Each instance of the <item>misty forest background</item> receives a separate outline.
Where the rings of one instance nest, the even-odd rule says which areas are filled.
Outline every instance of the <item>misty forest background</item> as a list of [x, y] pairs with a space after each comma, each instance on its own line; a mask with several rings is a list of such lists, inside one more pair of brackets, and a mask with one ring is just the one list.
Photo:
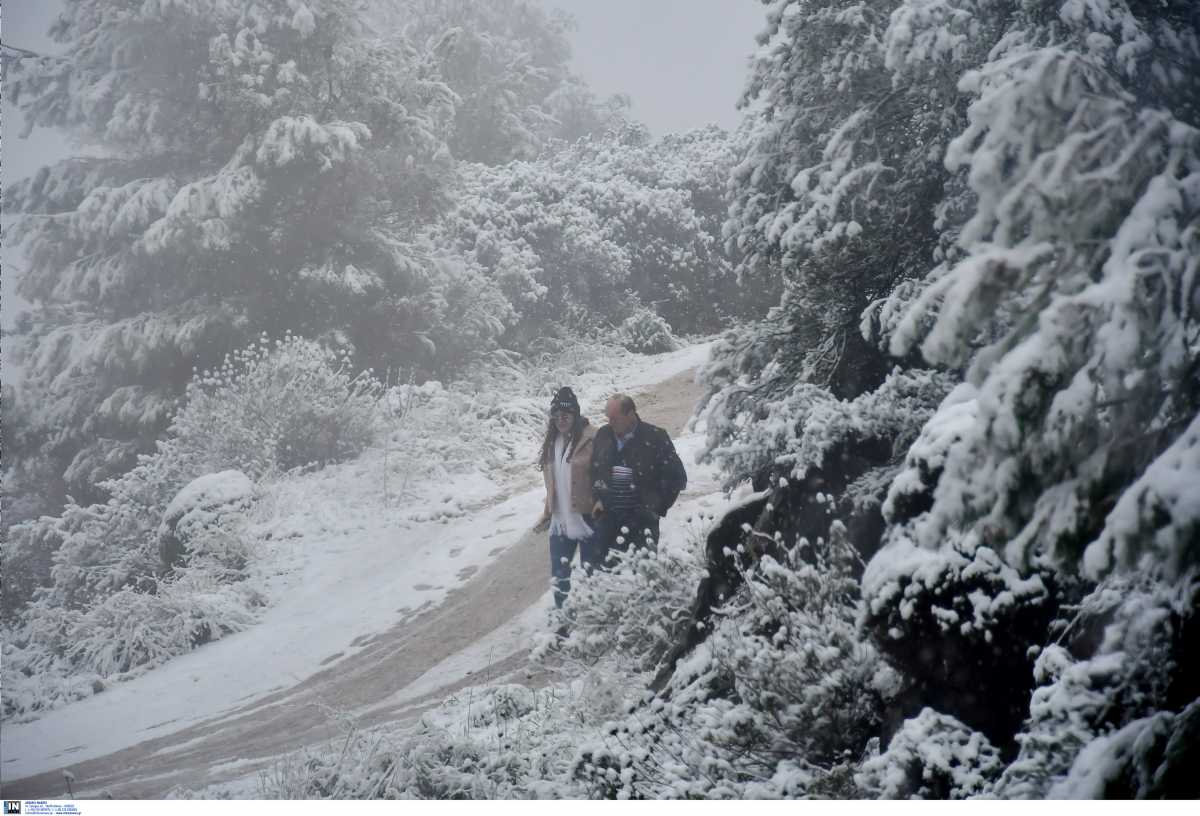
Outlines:
[[[691, 555], [638, 556], [575, 591], [566, 613], [578, 626], [562, 649], [628, 679], [625, 713], [588, 723], [509, 698], [514, 718], [536, 715], [538, 737], [489, 764], [467, 737], [428, 736], [350, 767], [312, 762], [280, 795], [899, 796], [1196, 796], [1200, 727], [1197, 603], [1200, 552], [1200, 21], [1190, 0], [775, 0], [765, 3], [735, 133], [713, 127], [652, 138], [621, 97], [600, 99], [571, 71], [566, 18], [527, 2], [300, 0], [72, 1], [54, 28], [61, 57], [4, 50], [4, 93], [31, 126], [64, 129], [88, 149], [3, 190], [6, 247], [22, 248], [19, 291], [32, 305], [5, 339], [3, 398], [3, 716], [24, 719], [252, 623], [261, 598], [243, 585], [251, 553], [214, 517], [181, 524], [180, 491], [207, 475], [238, 470], [246, 480], [218, 485], [235, 504], [278, 474], [355, 458], [417, 401], [443, 400], [443, 442], [468, 447], [518, 424], [535, 439], [550, 383], [531, 376], [570, 349], [665, 351], [685, 338], [721, 334], [704, 372], [707, 458], [752, 495], [698, 537]], [[527, 468], [534, 445], [506, 457]]]

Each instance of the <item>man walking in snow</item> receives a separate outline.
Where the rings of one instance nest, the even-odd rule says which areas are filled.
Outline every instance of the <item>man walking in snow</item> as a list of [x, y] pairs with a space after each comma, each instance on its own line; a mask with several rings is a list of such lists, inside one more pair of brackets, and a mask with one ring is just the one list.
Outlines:
[[666, 430], [639, 419], [633, 399], [626, 394], [615, 394], [608, 400], [605, 411], [609, 423], [597, 432], [593, 443], [591, 475], [597, 500], [593, 509], [596, 525], [597, 547], [603, 559], [613, 550], [626, 551], [630, 543], [656, 550], [659, 537], [659, 522], [686, 486], [686, 471]]

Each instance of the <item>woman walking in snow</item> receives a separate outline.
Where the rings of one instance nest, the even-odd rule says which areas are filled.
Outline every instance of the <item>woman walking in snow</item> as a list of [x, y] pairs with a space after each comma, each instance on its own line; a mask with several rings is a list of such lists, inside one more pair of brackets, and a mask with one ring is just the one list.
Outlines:
[[589, 478], [592, 444], [597, 430], [581, 414], [577, 398], [569, 387], [561, 387], [551, 402], [549, 420], [538, 463], [543, 473], [546, 489], [544, 511], [535, 528], [540, 531], [549, 528], [551, 572], [554, 583], [554, 599], [556, 607], [561, 608], [570, 586], [571, 562], [578, 546], [581, 564], [588, 567], [599, 566], [602, 554], [597, 551], [591, 514], [594, 500]]

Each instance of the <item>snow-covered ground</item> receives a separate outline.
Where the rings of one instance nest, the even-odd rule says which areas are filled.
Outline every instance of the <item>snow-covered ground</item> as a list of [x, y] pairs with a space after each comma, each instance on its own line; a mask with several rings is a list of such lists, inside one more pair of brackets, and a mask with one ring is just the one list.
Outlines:
[[[385, 499], [383, 474], [387, 453], [377, 448], [356, 460], [307, 475], [289, 477], [269, 486], [250, 527], [262, 547], [263, 582], [273, 600], [258, 624], [30, 722], [5, 724], [2, 735], [2, 776], [7, 782], [76, 765], [235, 711], [242, 713], [273, 692], [286, 690], [369, 647], [373, 639], [446, 600], [450, 592], [487, 569], [525, 537], [542, 506], [541, 476], [533, 468], [513, 469], [505, 475], [468, 474], [450, 484], [423, 486], [420, 500]], [[538, 583], [539, 601], [461, 650], [439, 661], [368, 708], [391, 707], [443, 688], [529, 646], [533, 633], [544, 628], [551, 602], [546, 571], [530, 577]], [[708, 355], [708, 343], [657, 356], [620, 358], [601, 371], [580, 372], [574, 387], [593, 422], [602, 418], [603, 399], [616, 389], [637, 393], [700, 366]], [[694, 463], [703, 441], [696, 430], [675, 438], [691, 477], [688, 493], [664, 526], [664, 537], [681, 536], [685, 505], [706, 506], [717, 500], [716, 474]], [[642, 411], [645, 419], [654, 423], [656, 415]]]

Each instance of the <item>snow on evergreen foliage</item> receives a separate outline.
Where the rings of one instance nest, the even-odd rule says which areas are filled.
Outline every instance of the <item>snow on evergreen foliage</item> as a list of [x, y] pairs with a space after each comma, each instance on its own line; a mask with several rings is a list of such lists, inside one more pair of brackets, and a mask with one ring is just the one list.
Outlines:
[[[1198, 323], [1200, 93], [1191, 78], [1200, 66], [1200, 31], [1189, 3], [1167, 3], [1154, 9], [1120, 1], [1005, 4], [924, 0], [851, 4], [782, 0], [771, 5], [748, 89], [747, 149], [734, 173], [727, 238], [743, 252], [742, 279], [777, 274], [784, 280], [784, 297], [765, 319], [722, 340], [704, 376], [712, 388], [708, 456], [726, 466], [730, 480], [786, 475], [813, 491], [812, 470], [880, 430], [895, 456], [870, 455], [882, 519], [860, 547], [881, 547], [863, 575], [864, 631], [912, 685], [905, 714], [949, 718], [1019, 758], [1000, 775], [989, 759], [986, 785], [894, 788], [898, 794], [1044, 796], [1052, 791], [1163, 794], [1148, 778], [1177, 774], [1163, 750], [1169, 727], [1200, 691], [1196, 674], [1183, 657], [1195, 643], [1197, 500]], [[887, 791], [887, 759], [863, 783]], [[797, 521], [776, 516], [754, 532], [768, 535]], [[902, 382], [923, 383], [907, 404], [893, 395]], [[873, 426], [876, 399], [894, 419]]]
[[990, 783], [1004, 767], [998, 752], [986, 738], [952, 718], [925, 707], [916, 717], [907, 720], [891, 740], [886, 752], [865, 762], [855, 780], [864, 793], [875, 798], [900, 799], [966, 799], [986, 792]]
[[866, 369], [849, 379], [870, 378], [870, 355], [859, 347], [858, 327], [863, 309], [903, 281], [922, 274], [943, 233], [954, 228], [952, 219], [936, 219], [932, 207], [950, 182], [940, 156], [962, 114], [952, 82], [893, 85], [881, 48], [895, 2], [773, 2], [767, 13], [767, 28], [760, 36], [744, 100], [747, 107], [747, 147], [730, 181], [733, 201], [724, 234], [745, 256], [739, 272], [753, 280], [782, 274], [786, 292], [771, 328], [794, 336], [803, 353], [789, 364], [804, 379], [839, 383], [844, 365]]
[[1177, 714], [1161, 712], [1129, 724], [1117, 731], [1094, 741], [1081, 752], [1065, 778], [1049, 791], [1050, 797], [1075, 799], [1092, 798], [1183, 799], [1194, 795], [1195, 781], [1187, 777], [1190, 769], [1195, 767], [1197, 738], [1200, 734], [1200, 703], [1194, 702]]
[[[965, 378], [975, 387], [978, 415], [961, 439], [947, 449], [942, 484], [934, 491], [932, 512], [912, 529], [925, 544], [947, 533], [966, 550], [988, 537], [1004, 539], [1008, 561], [1021, 566], [1044, 553], [1072, 568], [1096, 532], [1096, 506], [1118, 495], [1189, 425], [1193, 412], [1194, 361], [1199, 337], [1189, 317], [1193, 307], [1187, 293], [1195, 264], [1199, 145], [1196, 127], [1174, 118], [1155, 81], [1133, 98], [1124, 85], [1155, 73], [1155, 58], [1123, 63], [1132, 50], [1150, 48], [1152, 33], [1169, 23], [1141, 20], [1126, 11], [1123, 34], [1115, 22], [1096, 21], [1067, 3], [1060, 28], [1047, 43], [1029, 35], [1025, 13], [1016, 13], [990, 61], [965, 76], [962, 89], [978, 97], [969, 110], [969, 126], [951, 145], [946, 164], [965, 169], [979, 204], [958, 238], [967, 258], [937, 271], [890, 339], [894, 350], [904, 352], [920, 339], [923, 356], [935, 363], [971, 362]], [[1200, 60], [1195, 31], [1156, 44], [1161, 59]], [[1191, 506], [1167, 501], [1162, 510], [1177, 507], [1181, 515], [1164, 526], [1195, 530]], [[1095, 549], [1093, 580], [1111, 570]], [[1110, 36], [1127, 37], [1133, 41], [1115, 49]], [[997, 176], [999, 163], [1006, 162], [1003, 184]], [[1174, 70], [1161, 69], [1170, 88]], [[932, 312], [927, 332], [918, 329]], [[1178, 561], [1169, 551], [1155, 557]]]
[[599, 138], [570, 145], [532, 161], [464, 171], [455, 209], [434, 231], [434, 241], [452, 243], [476, 267], [497, 283], [528, 333], [543, 330], [546, 323], [562, 323], [579, 330], [620, 323], [641, 303], [652, 304], [675, 330], [683, 332], [710, 330], [721, 325], [721, 303], [733, 315], [747, 298], [734, 288], [730, 265], [717, 239], [724, 210], [724, 184], [734, 152], [731, 137], [713, 127], [651, 140], [643, 128], [627, 124]]
[[949, 377], [936, 371], [895, 369], [876, 390], [842, 401], [821, 386], [801, 381], [774, 400], [756, 399], [764, 387], [772, 385], [779, 376], [776, 366], [768, 365], [753, 381], [748, 378], [731, 379], [728, 361], [715, 356], [704, 375], [710, 384], [725, 382], [729, 383], [713, 398], [711, 410], [720, 420], [709, 425], [707, 457], [720, 464], [729, 484], [735, 484], [767, 469], [792, 478], [804, 478], [810, 469], [822, 467], [829, 452], [850, 440], [880, 439], [900, 450], [915, 436], [923, 420], [929, 417], [942, 395], [948, 390]]
[[[1142, 632], [1132, 651], [1107, 643], [1135, 620], [1190, 617], [1195, 579], [1196, 490], [1200, 475], [1195, 458], [1196, 378], [1195, 272], [1200, 224], [1199, 144], [1193, 92], [1173, 92], [1187, 82], [1176, 63], [1200, 65], [1200, 37], [1171, 14], [1144, 20], [1119, 3], [1100, 16], [1095, 7], [1066, 3], [1054, 25], [1039, 29], [1025, 10], [1001, 19], [1001, 37], [986, 61], [965, 74], [959, 86], [974, 97], [965, 131], [949, 146], [947, 167], [963, 169], [978, 203], [957, 239], [964, 257], [936, 268], [890, 338], [893, 350], [902, 354], [918, 343], [931, 362], [966, 366], [965, 381], [930, 420], [910, 455], [910, 474], [893, 484], [887, 545], [867, 572], [913, 575], [908, 554], [919, 548], [936, 559], [989, 556], [997, 600], [1015, 597], [1037, 571], [1061, 574], [1060, 585], [1130, 574], [1162, 585], [1124, 597], [1111, 611], [1116, 621], [1093, 655], [1083, 649], [1081, 670], [1115, 672], [1089, 725], [1098, 735], [1138, 714], [1181, 704], [1158, 689], [1174, 671], [1185, 686], [1189, 671], [1180, 664], [1180, 624]], [[897, 514], [899, 499], [920, 483], [928, 510]], [[1034, 723], [1023, 745], [1053, 739]], [[865, 585], [871, 604], [888, 602]], [[1043, 774], [1057, 767], [1043, 758]]]
[[607, 725], [604, 732], [579, 747], [574, 774], [593, 796], [627, 798], [775, 798], [789, 796], [855, 796], [852, 772], [870, 737], [880, 726], [885, 701], [899, 692], [899, 678], [857, 633], [858, 587], [852, 576], [854, 555], [836, 526], [834, 538], [795, 546], [779, 562], [767, 557], [747, 573], [744, 589], [728, 601], [714, 620], [709, 638], [678, 666], [665, 695], [630, 700], [627, 715]]
[[[278, 335], [287, 327], [310, 336], [344, 328], [362, 362], [383, 351], [383, 327], [414, 354], [424, 353], [425, 316], [411, 309], [407, 324], [394, 317], [397, 302], [439, 288], [399, 240], [430, 204], [448, 167], [441, 131], [454, 109], [450, 89], [416, 71], [418, 55], [400, 41], [380, 39], [370, 30], [358, 4], [343, 0], [144, 4], [131, 11], [90, 0], [69, 5], [51, 33], [65, 46], [63, 58], [23, 59], [6, 71], [6, 94], [23, 108], [29, 126], [61, 127], [105, 149], [103, 158], [62, 161], [5, 191], [5, 210], [19, 215], [7, 239], [23, 245], [31, 262], [20, 292], [40, 306], [14, 350], [26, 370], [24, 403], [40, 405], [13, 449], [18, 458], [46, 458], [64, 475], [74, 496], [95, 500], [101, 480], [127, 469], [166, 425], [192, 367], [209, 368], [263, 330]], [[314, 268], [329, 270], [323, 277], [304, 273]]]
[[411, 40], [427, 49], [427, 64], [457, 97], [449, 147], [455, 156], [469, 162], [500, 164], [516, 159], [532, 160], [553, 140], [575, 141], [623, 122], [630, 101], [621, 95], [599, 100], [580, 78], [570, 72], [569, 32], [573, 23], [562, 10], [548, 10], [528, 0], [495, 0], [445, 3], [438, 0], [406, 0], [378, 8], [375, 14], [389, 20]]
[[[1164, 761], [1158, 775], [1169, 781], [1152, 785], [1146, 780], [1122, 789], [1138, 771], [1116, 732], [1157, 717], [1174, 717], [1165, 713], [1195, 706], [1196, 678], [1189, 668], [1188, 643], [1194, 643], [1197, 586], [1165, 584], [1146, 577], [1113, 576], [1100, 584], [1069, 611], [1071, 619], [1056, 621], [1052, 628], [1059, 643], [1047, 646], [1034, 664], [1037, 686], [1030, 699], [1028, 719], [1017, 739], [1021, 751], [1000, 779], [994, 793], [1008, 797], [1041, 798], [1080, 784], [1096, 785], [1094, 771], [1115, 785], [1106, 795], [1134, 796], [1141, 784], [1143, 796], [1192, 795], [1195, 782], [1183, 782], [1176, 750], [1164, 757], [1159, 744], [1156, 761]], [[1180, 720], [1179, 727], [1195, 729], [1194, 716]]]

